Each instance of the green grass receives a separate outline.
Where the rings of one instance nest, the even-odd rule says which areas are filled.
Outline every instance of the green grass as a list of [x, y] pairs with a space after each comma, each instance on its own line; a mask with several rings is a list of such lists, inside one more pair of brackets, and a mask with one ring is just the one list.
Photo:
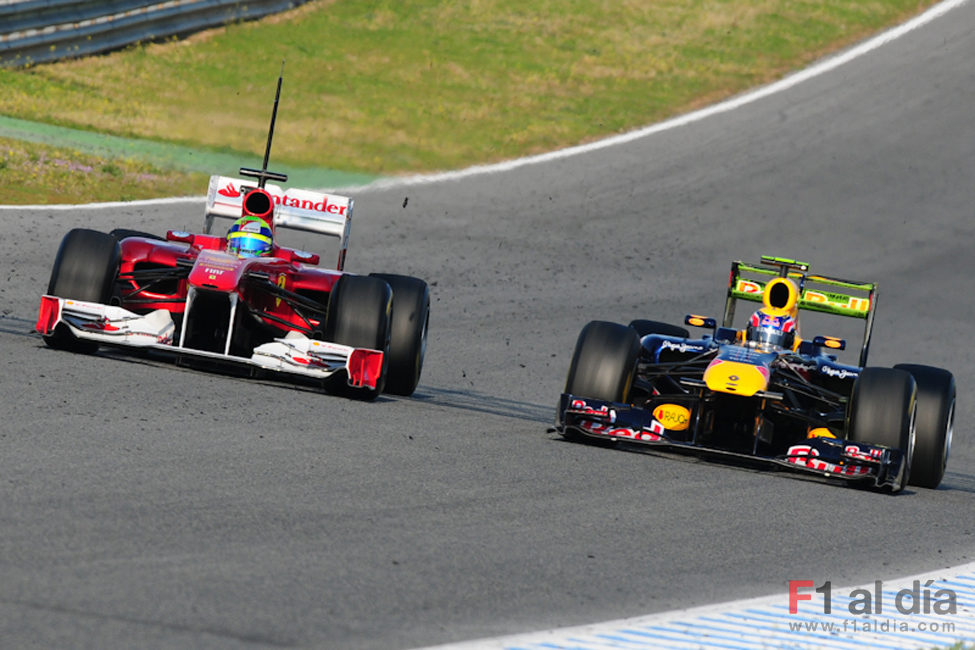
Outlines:
[[[936, 0], [535, 0], [471, 0], [464, 3], [428, 0], [316, 0], [288, 13], [203, 33], [185, 40], [139, 46], [105, 56], [0, 72], [0, 115], [247, 155], [262, 154], [275, 83], [282, 59], [287, 61], [273, 158], [284, 163], [383, 175], [460, 168], [578, 144], [649, 124], [757, 86], [920, 12]], [[155, 192], [173, 193], [163, 185]]]
[[82, 153], [77, 150], [0, 138], [0, 177], [2, 184], [0, 203], [14, 205], [49, 204], [108, 201], [127, 201], [165, 196], [200, 196], [206, 192], [208, 175], [201, 173], [186, 173], [157, 167], [139, 160], [127, 159], [111, 159]]

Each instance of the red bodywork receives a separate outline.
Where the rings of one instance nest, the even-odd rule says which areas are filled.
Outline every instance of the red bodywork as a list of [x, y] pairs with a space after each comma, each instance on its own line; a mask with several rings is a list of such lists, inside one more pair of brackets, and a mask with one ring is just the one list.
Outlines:
[[[120, 243], [121, 257], [119, 276], [121, 307], [137, 313], [144, 313], [157, 309], [164, 309], [174, 314], [184, 314], [188, 289], [192, 286], [198, 290], [221, 293], [236, 292], [249, 309], [267, 324], [283, 331], [294, 330], [306, 333], [319, 327], [320, 322], [303, 318], [285, 301], [255, 283], [243, 281], [248, 277], [264, 277], [277, 287], [327, 305], [328, 295], [343, 272], [318, 268], [319, 256], [300, 252], [275, 245], [270, 256], [242, 259], [226, 253], [226, 239], [218, 236], [169, 231], [164, 241], [141, 237], [127, 237]], [[190, 268], [189, 273], [156, 281], [146, 271], [158, 271], [162, 274], [178, 268]]]

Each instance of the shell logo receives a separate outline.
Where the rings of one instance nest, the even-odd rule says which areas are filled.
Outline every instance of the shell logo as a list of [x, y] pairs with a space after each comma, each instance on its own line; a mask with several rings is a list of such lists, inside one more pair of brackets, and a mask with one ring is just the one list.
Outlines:
[[836, 437], [828, 428], [824, 427], [811, 428], [807, 434], [807, 438], [828, 438], [835, 439]]
[[667, 430], [676, 431], [682, 431], [688, 429], [690, 422], [690, 411], [685, 407], [675, 404], [663, 404], [656, 407], [653, 411], [653, 417], [664, 426]]

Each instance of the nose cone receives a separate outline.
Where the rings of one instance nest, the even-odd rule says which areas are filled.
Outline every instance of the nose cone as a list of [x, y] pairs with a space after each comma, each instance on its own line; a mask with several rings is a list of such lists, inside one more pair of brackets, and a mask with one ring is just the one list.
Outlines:
[[719, 359], [714, 359], [709, 365], [704, 374], [704, 380], [709, 390], [749, 397], [767, 388], [769, 376], [769, 371], [765, 366]]
[[240, 259], [235, 256], [224, 253], [220, 251], [205, 250], [200, 253], [188, 278], [190, 286], [202, 289], [227, 293], [235, 291], [240, 283], [248, 266], [254, 259]]

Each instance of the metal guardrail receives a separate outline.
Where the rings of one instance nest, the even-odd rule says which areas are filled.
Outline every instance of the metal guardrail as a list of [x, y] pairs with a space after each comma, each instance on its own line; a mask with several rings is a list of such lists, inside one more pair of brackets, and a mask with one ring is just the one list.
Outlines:
[[13, 67], [88, 55], [120, 48], [133, 43], [183, 35], [232, 22], [257, 18], [298, 6], [307, 0], [127, 0], [0, 0], [0, 66]]

